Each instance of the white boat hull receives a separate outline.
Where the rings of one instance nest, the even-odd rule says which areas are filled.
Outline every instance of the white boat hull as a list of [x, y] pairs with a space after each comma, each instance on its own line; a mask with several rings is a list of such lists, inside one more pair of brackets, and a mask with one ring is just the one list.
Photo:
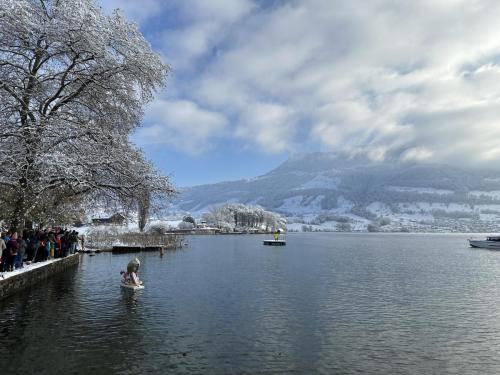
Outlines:
[[139, 285], [139, 286], [131, 284], [121, 283], [120, 283], [122, 288], [130, 290], [141, 290], [145, 288], [144, 285]]
[[476, 240], [468, 239], [469, 243], [471, 247], [493, 249], [500, 250], [500, 241], [492, 241], [480, 240]]

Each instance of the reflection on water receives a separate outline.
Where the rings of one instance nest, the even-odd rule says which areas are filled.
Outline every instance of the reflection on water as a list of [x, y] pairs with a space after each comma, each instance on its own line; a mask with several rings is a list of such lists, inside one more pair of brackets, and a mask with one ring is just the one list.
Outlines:
[[94, 257], [84, 256], [78, 267], [0, 303], [0, 353], [2, 373], [37, 374], [60, 374], [227, 373], [369, 373], [373, 374], [458, 373], [498, 374], [500, 370], [497, 354], [500, 348], [500, 252], [470, 249], [461, 235], [357, 234], [289, 234], [287, 247], [262, 247], [260, 236], [198, 236], [189, 238], [190, 248], [163, 254], [141, 252], [141, 277], [147, 288], [134, 293], [119, 287], [120, 272], [133, 255], [98, 254]]

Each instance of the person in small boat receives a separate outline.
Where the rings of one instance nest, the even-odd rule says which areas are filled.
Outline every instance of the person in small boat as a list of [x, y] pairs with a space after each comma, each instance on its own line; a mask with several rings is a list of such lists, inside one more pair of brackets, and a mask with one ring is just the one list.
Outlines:
[[120, 273], [122, 276], [122, 283], [132, 285], [138, 286], [142, 285], [142, 281], [139, 280], [138, 274], [137, 272], [133, 272], [129, 273], [125, 271], [121, 271]]
[[129, 262], [127, 266], [127, 271], [121, 271], [120, 273], [122, 276], [122, 282], [128, 284], [139, 286], [143, 283], [139, 279], [138, 272], [140, 265], [140, 261], [136, 258], [135, 258]]

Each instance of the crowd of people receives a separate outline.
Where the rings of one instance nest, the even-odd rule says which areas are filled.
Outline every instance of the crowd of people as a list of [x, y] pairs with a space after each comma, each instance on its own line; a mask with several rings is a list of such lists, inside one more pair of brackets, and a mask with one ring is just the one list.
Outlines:
[[45, 261], [49, 259], [65, 257], [76, 252], [78, 246], [79, 236], [75, 230], [55, 229], [47, 229], [43, 230], [26, 230], [20, 235], [16, 232], [5, 232], [1, 234], [0, 243], [0, 272], [9, 272], [18, 269], [23, 268], [24, 264]]

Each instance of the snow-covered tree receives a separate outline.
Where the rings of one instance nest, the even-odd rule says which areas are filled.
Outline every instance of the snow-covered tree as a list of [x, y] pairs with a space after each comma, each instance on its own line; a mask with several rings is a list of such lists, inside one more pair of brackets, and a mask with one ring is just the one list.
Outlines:
[[193, 226], [197, 225], [195, 220], [192, 216], [188, 215], [187, 215], [183, 217], [182, 221], [185, 222], [193, 224]]
[[265, 211], [262, 207], [242, 204], [230, 203], [211, 207], [209, 211], [203, 215], [203, 220], [210, 224], [222, 229], [225, 228], [232, 228], [230, 229], [241, 228], [243, 229], [250, 228], [262, 229], [267, 231], [269, 230], [284, 229], [286, 226], [286, 220], [278, 214], [273, 212]]
[[154, 196], [161, 194], [170, 194], [173, 190], [167, 177], [161, 176], [139, 150], [130, 143], [129, 136], [139, 124], [142, 117], [144, 104], [151, 100], [154, 92], [164, 84], [168, 69], [138, 30], [136, 24], [128, 23], [118, 11], [109, 16], [105, 15], [93, 0], [0, 0], [0, 164], [2, 168], [0, 174], [0, 203], [4, 215], [9, 216], [13, 223], [19, 224], [51, 209], [61, 203], [68, 204], [79, 200], [84, 196], [129, 202], [137, 198], [137, 193], [146, 190]]
[[178, 228], [182, 230], [190, 230], [194, 228], [194, 224], [190, 222], [182, 221], [178, 224]]

